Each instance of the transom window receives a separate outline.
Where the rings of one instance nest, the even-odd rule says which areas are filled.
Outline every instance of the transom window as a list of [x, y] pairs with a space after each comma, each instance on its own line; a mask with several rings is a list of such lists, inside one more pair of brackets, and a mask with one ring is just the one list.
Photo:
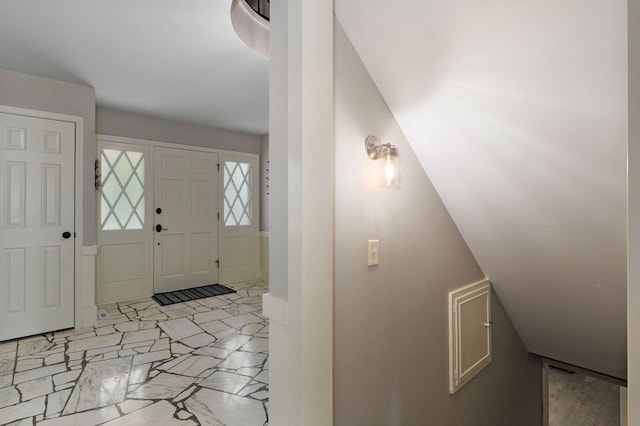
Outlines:
[[100, 199], [100, 224], [102, 230], [135, 230], [144, 228], [145, 207], [144, 192], [145, 159], [142, 152], [106, 148], [101, 150], [100, 162], [102, 177], [102, 189]]
[[252, 224], [252, 199], [251, 178], [252, 172], [250, 163], [229, 161], [225, 161], [223, 178], [224, 188], [224, 203], [223, 214], [225, 226], [243, 226]]

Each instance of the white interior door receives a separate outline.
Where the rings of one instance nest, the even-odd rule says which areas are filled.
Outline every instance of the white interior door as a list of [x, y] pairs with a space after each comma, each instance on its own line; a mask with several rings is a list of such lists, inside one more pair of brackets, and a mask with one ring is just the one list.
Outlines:
[[218, 155], [213, 153], [165, 148], [154, 148], [154, 198], [153, 202], [154, 232], [154, 292], [158, 293], [218, 283]]
[[98, 153], [101, 175], [101, 188], [98, 195], [98, 243], [100, 254], [98, 264], [98, 281], [96, 291], [96, 301], [98, 305], [149, 296], [152, 294], [151, 261], [152, 219], [149, 205], [148, 184], [150, 175], [148, 162], [150, 150], [148, 146], [114, 142], [101, 139], [98, 142]]
[[257, 278], [257, 249], [259, 210], [258, 157], [254, 155], [230, 154], [224, 154], [221, 161], [223, 206], [221, 230], [221, 253], [220, 278], [222, 283], [228, 283]]
[[73, 123], [10, 114], [0, 113], [0, 199], [3, 203], [0, 207], [0, 340], [4, 340], [66, 328], [74, 327], [74, 231], [75, 127]]

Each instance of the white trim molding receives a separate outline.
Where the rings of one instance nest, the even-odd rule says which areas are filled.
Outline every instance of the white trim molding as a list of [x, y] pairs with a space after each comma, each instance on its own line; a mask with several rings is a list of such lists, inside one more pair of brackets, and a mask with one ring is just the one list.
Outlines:
[[263, 314], [271, 321], [276, 321], [284, 326], [288, 326], [288, 302], [284, 300], [277, 297], [273, 296], [269, 293], [264, 293], [262, 297]]
[[628, 426], [628, 391], [627, 387], [620, 386], [620, 426]]

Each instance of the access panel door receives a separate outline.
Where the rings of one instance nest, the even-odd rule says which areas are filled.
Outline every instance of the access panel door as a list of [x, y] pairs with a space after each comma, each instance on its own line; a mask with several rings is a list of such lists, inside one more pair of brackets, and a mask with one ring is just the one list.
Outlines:
[[0, 239], [0, 341], [40, 333], [72, 327], [74, 323], [74, 231], [75, 127], [74, 123], [4, 113], [0, 113]]
[[153, 206], [154, 228], [154, 292], [158, 293], [218, 283], [218, 155], [213, 153], [165, 148], [154, 148], [154, 195]]

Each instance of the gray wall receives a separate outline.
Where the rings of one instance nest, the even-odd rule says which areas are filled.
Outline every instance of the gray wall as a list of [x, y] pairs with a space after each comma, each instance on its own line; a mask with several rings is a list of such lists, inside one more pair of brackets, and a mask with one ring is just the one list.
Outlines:
[[261, 136], [224, 130], [154, 117], [98, 106], [96, 114], [96, 133], [105, 135], [135, 138], [226, 150], [259, 154], [261, 150]]
[[[494, 356], [492, 364], [452, 397], [448, 392], [447, 295], [450, 290], [480, 280], [484, 276], [398, 126], [340, 26], [336, 24], [335, 41], [335, 168], [335, 280], [334, 284], [335, 364], [335, 425], [541, 425], [541, 366], [538, 358], [527, 353], [497, 297], [493, 298], [493, 344]], [[401, 188], [392, 190], [381, 188], [373, 180], [375, 163], [366, 157], [363, 140], [371, 133], [399, 146], [401, 162]], [[380, 239], [380, 266], [367, 268], [367, 239]]]
[[93, 164], [96, 153], [95, 134], [95, 88], [0, 69], [0, 104], [29, 109], [79, 116], [84, 118], [83, 151], [83, 162], [84, 166], [83, 177], [83, 245], [94, 245], [96, 240], [95, 223], [95, 207], [94, 170]]

